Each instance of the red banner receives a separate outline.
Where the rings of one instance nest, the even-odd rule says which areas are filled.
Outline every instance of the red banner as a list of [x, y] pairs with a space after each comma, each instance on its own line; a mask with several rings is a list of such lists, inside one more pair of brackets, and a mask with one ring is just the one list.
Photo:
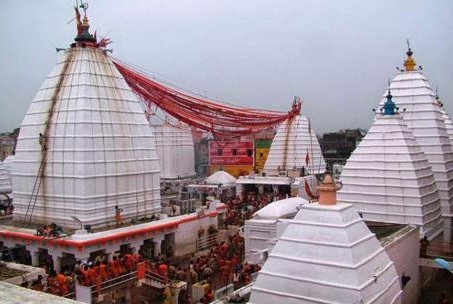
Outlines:
[[225, 141], [221, 142], [211, 141], [209, 144], [209, 165], [237, 165], [254, 166], [254, 142], [227, 142]]

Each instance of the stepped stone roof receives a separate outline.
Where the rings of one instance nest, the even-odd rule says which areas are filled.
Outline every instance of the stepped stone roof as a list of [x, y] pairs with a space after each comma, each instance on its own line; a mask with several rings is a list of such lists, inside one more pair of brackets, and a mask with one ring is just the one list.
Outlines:
[[440, 232], [442, 228], [441, 209], [440, 198], [433, 172], [425, 154], [407, 126], [400, 114], [385, 114], [377, 116], [373, 124], [367, 134], [352, 154], [343, 168], [340, 178], [343, 185], [342, 189], [338, 192], [338, 201], [352, 204], [362, 215], [364, 220], [370, 221], [421, 225], [420, 235], [434, 236]]
[[253, 285], [249, 303], [269, 304], [278, 303], [363, 303], [378, 303], [382, 304], [401, 303], [401, 293], [399, 280], [394, 266], [374, 234], [372, 234], [351, 204], [340, 203], [335, 205], [322, 205], [318, 203], [302, 205], [300, 210], [294, 219], [290, 221], [286, 229], [278, 240], [258, 275]]

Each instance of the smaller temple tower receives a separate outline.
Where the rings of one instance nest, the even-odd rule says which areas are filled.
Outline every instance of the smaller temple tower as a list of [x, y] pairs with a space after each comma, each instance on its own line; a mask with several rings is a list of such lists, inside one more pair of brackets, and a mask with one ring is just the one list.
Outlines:
[[296, 99], [293, 105], [293, 112], [298, 110], [298, 114], [286, 120], [280, 125], [274, 138], [263, 170], [269, 175], [273, 172], [278, 173], [295, 169], [303, 171], [306, 174], [316, 174], [323, 173], [326, 166], [317, 137], [310, 121], [306, 116], [300, 114], [301, 102]]
[[393, 97], [389, 91], [386, 97], [386, 102], [380, 110], [369, 131], [349, 159], [343, 169], [340, 177], [344, 187], [338, 193], [339, 201], [353, 204], [366, 221], [419, 225], [421, 236], [434, 237], [442, 232], [442, 224], [440, 199], [434, 176], [425, 154], [404, 121], [392, 99]]
[[401, 291], [396, 269], [376, 237], [367, 227], [355, 209], [352, 204], [336, 203], [336, 195], [337, 187], [328, 173], [318, 190], [320, 194], [318, 203], [309, 204], [301, 206], [295, 218], [290, 222], [267, 259], [253, 286], [249, 303], [269, 304], [282, 303], [363, 303], [388, 304], [401, 303]]

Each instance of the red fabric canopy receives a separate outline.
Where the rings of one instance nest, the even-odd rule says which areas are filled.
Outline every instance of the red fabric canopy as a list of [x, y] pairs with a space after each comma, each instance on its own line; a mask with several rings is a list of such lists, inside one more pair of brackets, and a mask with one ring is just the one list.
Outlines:
[[122, 64], [115, 60], [114, 63], [117, 68], [133, 91], [147, 104], [149, 109], [152, 103], [175, 118], [192, 126], [211, 132], [215, 135], [234, 136], [249, 134], [274, 126], [300, 113], [301, 101], [294, 102], [292, 110], [286, 113], [284, 112], [261, 110], [231, 106], [218, 103], [201, 97], [197, 97], [175, 89], [166, 86]]

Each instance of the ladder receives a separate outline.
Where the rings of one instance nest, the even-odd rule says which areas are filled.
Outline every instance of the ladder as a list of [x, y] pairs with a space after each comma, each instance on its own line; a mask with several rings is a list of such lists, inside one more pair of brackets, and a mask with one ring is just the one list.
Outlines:
[[[45, 123], [45, 127], [44, 132], [40, 134], [41, 156], [40, 166], [37, 174], [24, 219], [24, 223], [30, 224], [36, 204], [37, 199], [44, 177], [44, 172], [46, 167], [47, 161], [47, 154], [48, 146], [47, 137], [50, 128], [55, 106], [57, 102], [62, 86], [64, 80], [69, 68], [72, 59], [74, 55], [74, 51], [70, 50], [67, 55], [63, 68], [61, 72], [53, 94], [48, 112], [48, 116]], [[43, 138], [43, 142], [41, 142], [41, 135]], [[29, 218], [27, 223], [27, 217]]]
[[[24, 219], [24, 222], [30, 224], [34, 210], [41, 186], [43, 178], [44, 171], [45, 165], [45, 160], [42, 160], [34, 183], [32, 192], [28, 205]], [[28, 221], [27, 220], [27, 216], [28, 218], [29, 216]]]

